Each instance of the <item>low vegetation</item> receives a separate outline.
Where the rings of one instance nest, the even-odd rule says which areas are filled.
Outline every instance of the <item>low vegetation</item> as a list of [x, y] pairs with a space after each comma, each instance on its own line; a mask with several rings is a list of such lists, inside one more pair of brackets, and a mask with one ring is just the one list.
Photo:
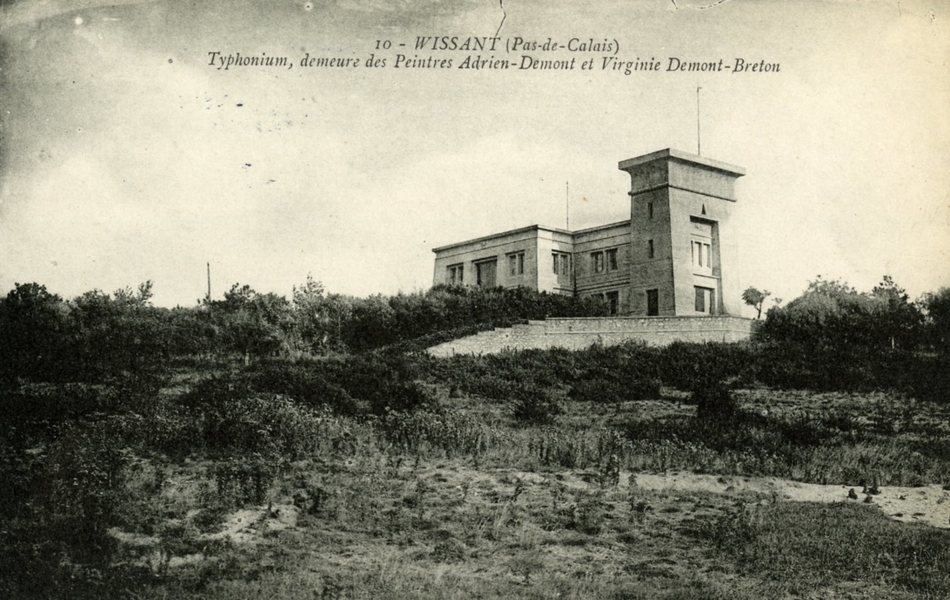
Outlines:
[[[823, 300], [794, 301], [768, 313], [756, 340], [745, 344], [678, 344], [656, 349], [634, 344], [572, 352], [558, 349], [436, 359], [413, 350], [417, 335], [377, 338], [378, 349], [260, 350], [272, 342], [265, 331], [215, 321], [214, 308], [176, 313], [148, 306], [149, 289], [64, 303], [39, 288], [20, 287], [0, 305], [5, 354], [0, 400], [0, 597], [23, 598], [702, 598], [821, 597], [944, 598], [950, 595], [950, 513], [939, 513], [950, 499], [950, 370], [938, 331], [939, 301], [918, 313], [916, 341], [897, 334], [852, 333], [844, 345], [818, 329], [812, 335], [788, 333], [798, 314]], [[204, 335], [223, 349], [180, 345], [169, 322], [208, 319]], [[866, 298], [849, 305], [851, 290], [833, 286], [847, 301], [821, 314], [860, 326]], [[33, 325], [63, 337], [29, 339]], [[459, 290], [435, 290], [437, 297], [464, 297]], [[525, 314], [517, 302], [496, 314]], [[79, 375], [68, 364], [71, 355], [84, 364]]]

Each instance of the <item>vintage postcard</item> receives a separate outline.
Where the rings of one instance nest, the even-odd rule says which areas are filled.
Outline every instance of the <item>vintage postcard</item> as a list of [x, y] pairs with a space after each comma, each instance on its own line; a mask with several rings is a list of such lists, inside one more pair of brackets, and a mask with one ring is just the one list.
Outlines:
[[936, 0], [233, 0], [0, 0], [0, 482], [0, 597], [123, 598], [933, 598], [950, 596], [950, 362], [950, 4]]

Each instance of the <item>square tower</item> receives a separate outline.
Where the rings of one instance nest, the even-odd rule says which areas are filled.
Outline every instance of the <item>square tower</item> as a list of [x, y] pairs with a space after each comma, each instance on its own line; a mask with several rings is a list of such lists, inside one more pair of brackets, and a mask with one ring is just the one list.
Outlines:
[[670, 148], [620, 162], [618, 167], [631, 175], [630, 302], [630, 315], [662, 316], [741, 315], [740, 285], [736, 275], [737, 245], [731, 222], [732, 210], [736, 200], [735, 183], [746, 171], [742, 168]]

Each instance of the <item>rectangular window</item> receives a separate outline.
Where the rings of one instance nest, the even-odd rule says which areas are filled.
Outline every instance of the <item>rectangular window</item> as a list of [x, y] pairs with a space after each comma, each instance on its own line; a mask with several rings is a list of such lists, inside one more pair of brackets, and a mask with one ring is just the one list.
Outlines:
[[460, 285], [464, 283], [464, 267], [461, 263], [456, 265], [447, 266], [447, 283], [451, 285]]
[[647, 301], [647, 316], [659, 316], [658, 301], [658, 289], [651, 289], [646, 291]]
[[524, 259], [525, 255], [523, 251], [518, 253], [510, 254], [508, 255], [509, 269], [509, 276], [519, 276], [524, 274]]
[[654, 240], [650, 239], [649, 241], [648, 239], [648, 258], [653, 259], [655, 256], [654, 244]]
[[701, 241], [694, 241], [691, 242], [691, 248], [692, 262], [694, 266], [708, 271], [711, 267], [711, 244]]
[[607, 266], [607, 270], [612, 271], [618, 270], [618, 249], [611, 249], [605, 251]]
[[714, 289], [697, 286], [694, 286], [695, 296], [694, 310], [699, 313], [710, 314], [714, 314]]
[[555, 275], [566, 276], [570, 275], [570, 255], [565, 253], [557, 252], [552, 252], [552, 258], [553, 272]]
[[691, 258], [694, 271], [698, 271], [707, 274], [712, 274], [713, 261], [712, 254], [712, 245], [715, 235], [715, 223], [695, 218], [691, 218]]
[[617, 315], [619, 312], [619, 291], [606, 292], [606, 301], [608, 305], [609, 313], [611, 315]]
[[596, 252], [591, 254], [592, 268], [593, 273], [600, 273], [604, 272], [604, 252]]
[[497, 269], [497, 259], [494, 259], [483, 261], [475, 264], [476, 274], [476, 283], [478, 286], [490, 288], [496, 287], [497, 283], [496, 275]]
[[652, 220], [654, 216], [654, 204], [650, 201], [647, 206], [648, 206], [648, 217], [651, 221]]

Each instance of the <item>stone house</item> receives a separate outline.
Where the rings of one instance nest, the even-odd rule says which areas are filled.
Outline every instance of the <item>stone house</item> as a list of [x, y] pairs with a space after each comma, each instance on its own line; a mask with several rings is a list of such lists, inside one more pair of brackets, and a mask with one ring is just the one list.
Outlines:
[[742, 303], [735, 265], [737, 261], [737, 247], [731, 219], [736, 197], [736, 180], [745, 174], [745, 169], [671, 148], [619, 162], [619, 169], [630, 173], [630, 220], [573, 231], [534, 225], [435, 248], [434, 284], [442, 284], [515, 287], [522, 286], [541, 291], [582, 296], [597, 295], [609, 305], [612, 314], [623, 316], [689, 316], [740, 315]]

